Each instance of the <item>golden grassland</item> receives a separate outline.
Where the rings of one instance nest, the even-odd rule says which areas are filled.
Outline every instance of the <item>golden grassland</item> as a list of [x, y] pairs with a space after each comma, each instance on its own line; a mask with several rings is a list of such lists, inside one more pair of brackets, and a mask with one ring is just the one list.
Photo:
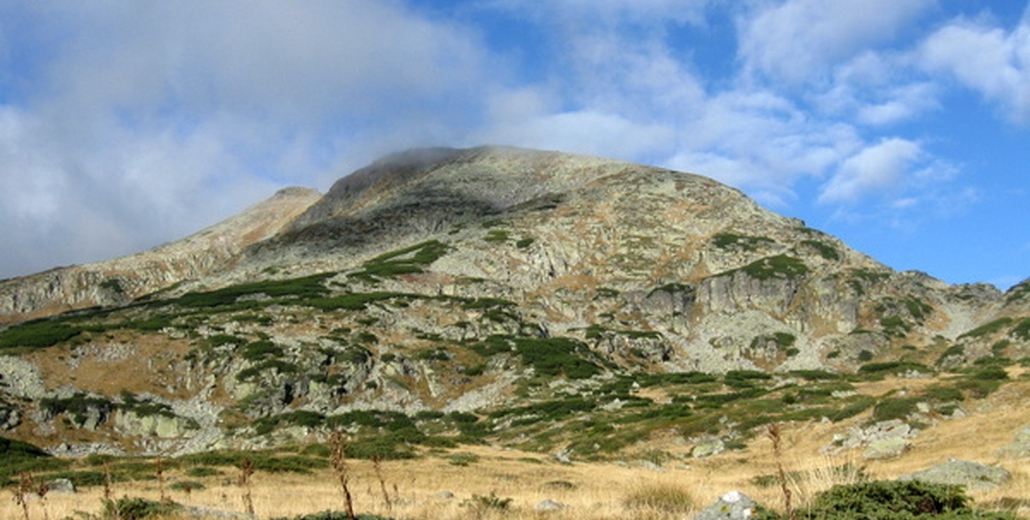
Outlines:
[[[1012, 478], [1003, 486], [991, 492], [969, 491], [977, 505], [1030, 497], [1030, 459], [1003, 459], [996, 450], [1013, 440], [1016, 431], [1030, 424], [1030, 409], [1023, 404], [1030, 392], [1030, 382], [1012, 382], [985, 400], [966, 403], [969, 417], [945, 420], [915, 436], [912, 450], [892, 460], [865, 461], [857, 450], [831, 455], [820, 451], [832, 442], [832, 437], [853, 423], [780, 423], [781, 441], [778, 454], [768, 436], [760, 435], [743, 448], [702, 460], [687, 458], [690, 446], [659, 435], [634, 449], [639, 455], [657, 449], [674, 455], [659, 471], [636, 463], [633, 454], [626, 455], [625, 462], [576, 462], [562, 465], [548, 455], [487, 446], [466, 446], [450, 451], [427, 452], [415, 459], [382, 462], [378, 478], [372, 461], [348, 460], [348, 478], [356, 512], [414, 520], [442, 520], [476, 518], [599, 520], [622, 518], [689, 518], [732, 490], [739, 490], [767, 507], [783, 510], [783, 495], [778, 484], [770, 485], [755, 477], [776, 475], [779, 463], [788, 472], [794, 507], [805, 507], [817, 493], [837, 483], [849, 483], [859, 476], [854, 472], [832, 470], [841, 467], [859, 468], [871, 479], [891, 479], [954, 458], [995, 465], [1011, 472]], [[337, 476], [329, 469], [307, 474], [253, 474], [249, 488], [257, 518], [289, 517], [329, 510], [345, 511], [343, 497]], [[132, 496], [158, 500], [162, 493], [179, 504], [215, 511], [244, 513], [246, 488], [238, 485], [235, 468], [225, 468], [223, 475], [201, 478], [186, 477], [178, 470], [166, 472], [164, 484], [153, 481], [114, 484], [113, 497]], [[27, 502], [32, 519], [75, 518], [78, 511], [96, 515], [101, 509], [104, 489], [91, 487], [73, 495], [50, 494]], [[0, 501], [0, 519], [24, 519], [23, 509], [13, 500], [15, 491], [7, 490], [8, 499]], [[200, 481], [206, 488], [189, 493], [170, 489], [170, 483], [181, 480]], [[921, 384], [910, 380], [890, 380], [863, 391], [894, 391], [905, 385]], [[507, 509], [474, 506], [486, 497], [512, 500]], [[567, 505], [563, 510], [542, 512], [534, 507], [546, 499]]]

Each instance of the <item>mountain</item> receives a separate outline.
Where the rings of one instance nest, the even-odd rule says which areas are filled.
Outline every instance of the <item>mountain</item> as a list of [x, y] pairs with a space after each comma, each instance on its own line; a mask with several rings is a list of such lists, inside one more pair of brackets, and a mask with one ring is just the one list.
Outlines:
[[321, 196], [316, 190], [301, 188], [286, 188], [269, 199], [245, 210], [238, 215], [181, 240], [141, 253], [111, 260], [79, 266], [63, 267], [16, 279], [0, 281], [0, 324], [9, 323], [86, 307], [125, 304], [138, 297], [188, 279], [200, 277], [231, 262], [245, 247], [274, 236]]
[[138, 255], [0, 282], [0, 310], [9, 327], [0, 333], [0, 426], [10, 435], [53, 450], [173, 453], [296, 442], [338, 426], [391, 453], [424, 443], [503, 442], [546, 451], [574, 445], [579, 453], [612, 453], [653, 432], [675, 426], [681, 435], [747, 439], [758, 421], [855, 415], [884, 400], [856, 392], [847, 378], [900, 374], [915, 378], [966, 370], [946, 404], [926, 399], [929, 414], [957, 399], [985, 397], [999, 368], [1030, 357], [1030, 281], [1003, 293], [988, 284], [948, 285], [919, 272], [897, 272], [800, 221], [764, 210], [741, 192], [701, 176], [605, 159], [518, 148], [423, 149], [389, 156], [340, 179], [324, 196], [293, 187], [223, 223], [185, 239]]

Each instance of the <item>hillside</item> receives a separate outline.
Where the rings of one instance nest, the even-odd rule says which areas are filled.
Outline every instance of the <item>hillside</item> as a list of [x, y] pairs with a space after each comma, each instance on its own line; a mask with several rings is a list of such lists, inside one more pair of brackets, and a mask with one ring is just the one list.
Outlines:
[[[10, 326], [0, 333], [0, 433], [64, 454], [105, 453], [177, 454], [306, 443], [341, 427], [353, 437], [353, 452], [403, 458], [423, 448], [488, 443], [578, 459], [609, 459], [646, 442], [721, 450], [746, 448], [770, 421], [827, 421], [843, 432], [895, 419], [913, 425], [905, 434], [974, 412], [974, 404], [1018, 380], [1030, 357], [1030, 282], [1003, 293], [986, 284], [951, 286], [917, 272], [898, 272], [795, 219], [764, 210], [738, 191], [701, 176], [597, 158], [505, 148], [423, 150], [387, 157], [338, 181], [323, 197], [295, 188], [184, 241], [126, 258], [0, 282], [0, 308]], [[877, 380], [912, 381], [876, 391]], [[873, 436], [848, 447], [866, 449]]]

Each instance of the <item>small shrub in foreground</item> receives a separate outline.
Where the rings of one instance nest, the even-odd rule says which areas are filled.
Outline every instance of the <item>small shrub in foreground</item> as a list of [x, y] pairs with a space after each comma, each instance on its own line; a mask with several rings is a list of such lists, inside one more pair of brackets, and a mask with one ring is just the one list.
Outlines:
[[179, 504], [168, 501], [157, 501], [136, 497], [125, 496], [116, 500], [105, 500], [104, 505], [104, 518], [116, 518], [120, 520], [142, 520], [148, 518], [174, 514], [183, 508]]
[[[969, 520], [1016, 520], [1015, 516], [1008, 513], [990, 512], [970, 508], [971, 499], [964, 493], [961, 486], [934, 484], [917, 481], [873, 481], [836, 486], [818, 495], [811, 507], [795, 511], [796, 518], [817, 520], [919, 520], [928, 519]], [[766, 510], [755, 516], [756, 520], [782, 520], [788, 517]]]

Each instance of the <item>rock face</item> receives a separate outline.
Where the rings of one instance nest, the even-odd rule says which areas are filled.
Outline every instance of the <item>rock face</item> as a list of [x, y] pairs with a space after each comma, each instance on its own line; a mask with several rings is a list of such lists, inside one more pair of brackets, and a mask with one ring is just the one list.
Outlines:
[[[233, 430], [242, 437], [289, 429], [297, 437], [321, 417], [378, 409], [409, 414], [470, 414], [551, 398], [616, 388], [618, 397], [602, 405], [612, 412], [642, 404], [612, 380], [630, 375], [700, 372], [719, 375], [760, 372], [785, 377], [797, 372], [854, 372], [862, 363], [917, 358], [959, 367], [1002, 354], [1013, 359], [1030, 356], [1030, 281], [1004, 293], [984, 284], [950, 286], [920, 273], [895, 271], [802, 222], [764, 210], [739, 191], [697, 175], [603, 159], [551, 152], [489, 147], [464, 150], [434, 149], [389, 156], [340, 180], [323, 197], [310, 190], [288, 189], [234, 218], [175, 243], [128, 257], [0, 282], [0, 324], [76, 309], [80, 312], [0, 330], [0, 427], [56, 440], [65, 424], [90, 425], [93, 437], [127, 438], [126, 444], [151, 451], [203, 449], [221, 445], [219, 425], [226, 419], [253, 425]], [[537, 419], [545, 412], [528, 407], [521, 416], [492, 415], [496, 432]], [[577, 402], [546, 409], [573, 417], [593, 404]], [[740, 385], [714, 399], [735, 399], [750, 391], [745, 380]], [[672, 415], [690, 412], [673, 402], [659, 413]], [[602, 443], [590, 443], [568, 453], [603, 449]], [[113, 374], [117, 382], [97, 379], [96, 373]]]

